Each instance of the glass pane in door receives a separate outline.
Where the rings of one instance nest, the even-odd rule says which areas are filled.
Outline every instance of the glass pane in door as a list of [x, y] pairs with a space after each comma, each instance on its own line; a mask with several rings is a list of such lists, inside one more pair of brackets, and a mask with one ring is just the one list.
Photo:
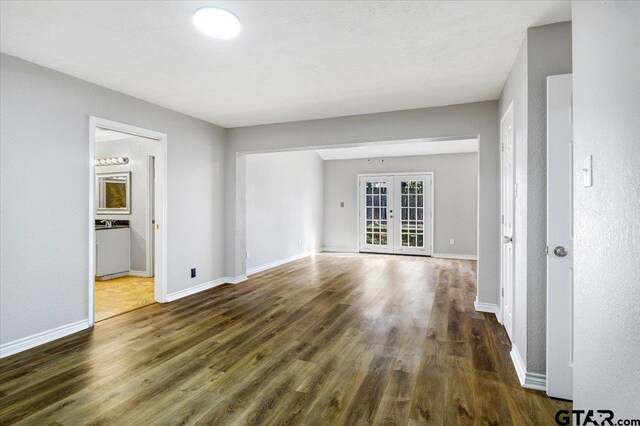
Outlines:
[[383, 181], [379, 182], [366, 182], [365, 206], [366, 214], [366, 244], [372, 245], [387, 246], [388, 221], [387, 216], [388, 196], [387, 183]]
[[410, 180], [401, 182], [400, 193], [401, 201], [400, 205], [402, 210], [400, 216], [401, 222], [400, 226], [402, 246], [420, 248], [424, 247], [424, 229], [425, 225], [424, 216], [424, 185], [423, 181], [414, 181]]

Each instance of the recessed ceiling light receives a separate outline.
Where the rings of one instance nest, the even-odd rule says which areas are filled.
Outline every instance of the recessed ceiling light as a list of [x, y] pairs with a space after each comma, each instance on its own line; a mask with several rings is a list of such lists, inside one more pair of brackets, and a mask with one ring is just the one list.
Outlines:
[[237, 16], [231, 12], [222, 8], [212, 7], [204, 7], [195, 11], [193, 19], [197, 29], [204, 34], [211, 37], [221, 39], [226, 39], [234, 37], [239, 33], [241, 29], [240, 22]]

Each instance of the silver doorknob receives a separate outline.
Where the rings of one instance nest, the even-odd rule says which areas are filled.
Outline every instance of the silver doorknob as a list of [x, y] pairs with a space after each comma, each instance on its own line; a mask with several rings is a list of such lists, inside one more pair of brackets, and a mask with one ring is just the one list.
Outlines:
[[504, 236], [503, 237], [503, 243], [506, 244], [511, 243], [512, 241], [512, 237]]
[[559, 257], [564, 257], [568, 254], [566, 249], [562, 246], [556, 246], [553, 251], [556, 256]]

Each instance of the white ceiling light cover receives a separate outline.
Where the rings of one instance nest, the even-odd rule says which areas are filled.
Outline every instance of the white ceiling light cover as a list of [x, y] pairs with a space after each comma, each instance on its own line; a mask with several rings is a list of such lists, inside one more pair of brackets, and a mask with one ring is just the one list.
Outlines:
[[199, 31], [208, 36], [219, 39], [227, 39], [232, 38], [238, 35], [241, 29], [239, 18], [231, 12], [225, 9], [214, 7], [204, 7], [197, 10], [194, 14], [194, 24]]

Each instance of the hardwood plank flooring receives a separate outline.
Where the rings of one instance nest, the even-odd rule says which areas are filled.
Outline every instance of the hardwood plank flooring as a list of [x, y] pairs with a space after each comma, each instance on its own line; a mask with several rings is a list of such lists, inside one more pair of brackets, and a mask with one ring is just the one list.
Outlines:
[[154, 294], [154, 278], [127, 276], [103, 281], [96, 280], [95, 285], [95, 314], [96, 322], [155, 303]]
[[392, 424], [396, 425], [503, 424], [554, 424], [553, 416], [558, 409], [571, 409], [571, 403], [549, 399], [544, 393], [520, 388], [509, 354], [510, 344], [505, 332], [493, 315], [474, 312], [476, 261], [377, 255], [332, 254], [324, 253], [265, 271], [238, 285], [225, 285], [167, 304], [154, 304], [102, 321], [93, 328], [0, 361], [0, 424], [49, 424], [72, 425], [95, 424], [152, 425], [223, 424], [295, 424], [318, 425]]

